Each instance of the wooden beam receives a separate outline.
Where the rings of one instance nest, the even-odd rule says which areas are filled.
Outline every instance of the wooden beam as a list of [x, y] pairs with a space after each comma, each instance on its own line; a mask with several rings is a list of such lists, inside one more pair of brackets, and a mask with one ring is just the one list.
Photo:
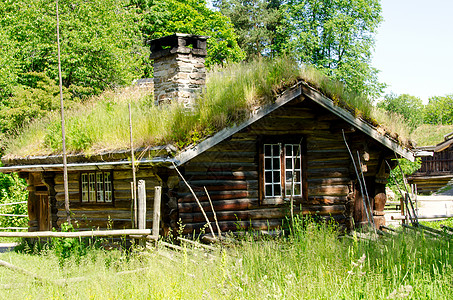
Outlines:
[[124, 229], [122, 230], [110, 230], [88, 231], [64, 232], [43, 231], [31, 232], [0, 232], [0, 237], [12, 237], [35, 238], [59, 237], [66, 238], [91, 237], [105, 237], [114, 236], [137, 235], [151, 235], [151, 229], [144, 229], [140, 230], [136, 229]]

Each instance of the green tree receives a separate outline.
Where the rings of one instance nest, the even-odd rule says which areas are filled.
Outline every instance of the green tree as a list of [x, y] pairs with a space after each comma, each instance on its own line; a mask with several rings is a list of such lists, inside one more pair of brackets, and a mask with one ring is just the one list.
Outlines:
[[344, 83], [347, 88], [352, 91], [361, 92], [373, 97], [382, 93], [383, 85], [377, 81], [377, 70], [370, 65], [371, 55], [374, 44], [374, 36], [381, 21], [381, 6], [379, 0], [289, 0], [285, 7], [288, 25], [290, 29], [291, 39], [288, 47], [294, 50], [301, 63], [311, 64], [322, 70], [328, 75]]
[[[5, 99], [0, 107], [0, 132], [10, 136], [19, 132], [21, 128], [35, 119], [44, 117], [48, 112], [60, 109], [59, 87], [56, 83], [43, 73], [30, 72], [22, 75], [22, 79], [27, 82], [27, 85], [22, 85], [14, 87], [12, 92], [12, 96]], [[68, 91], [65, 87], [63, 92], [66, 99], [65, 103], [68, 108], [73, 102], [70, 98]]]
[[[140, 77], [140, 56], [147, 55], [142, 45], [138, 29], [138, 25], [135, 21], [135, 9], [126, 8], [127, 0], [59, 0], [60, 13], [61, 57], [64, 86], [68, 88], [72, 86], [72, 91], [77, 95], [88, 93], [97, 93], [108, 87], [130, 83], [132, 79]], [[56, 12], [55, 1], [47, 0], [21, 0], [17, 1], [3, 1], [0, 5], [0, 26], [11, 44], [15, 46], [13, 55], [17, 62], [17, 68], [14, 73], [20, 84], [22, 75], [29, 72], [37, 72], [44, 73], [53, 80], [57, 81], [58, 75], [57, 67]]]
[[215, 2], [215, 6], [219, 8], [221, 13], [230, 18], [238, 35], [238, 44], [246, 53], [248, 58], [252, 58], [258, 56], [274, 56], [285, 52], [285, 46], [288, 42], [289, 36], [284, 24], [284, 20], [281, 0], [219, 0]]
[[244, 58], [244, 53], [237, 44], [236, 35], [230, 20], [219, 12], [213, 11], [208, 8], [204, 0], [136, 0], [131, 2], [140, 10], [140, 13], [142, 30], [145, 40], [149, 40], [176, 33], [183, 33], [203, 35], [209, 36], [208, 43], [208, 55], [206, 61], [207, 66], [215, 64], [222, 64], [229, 61], [237, 62]]
[[400, 191], [405, 191], [404, 184], [404, 178], [407, 178], [407, 176], [412, 174], [418, 170], [421, 166], [421, 158], [418, 157], [414, 162], [412, 162], [404, 158], [398, 159], [399, 164], [401, 167], [401, 169], [397, 166], [390, 171], [390, 175], [388, 179], [387, 187], [391, 188], [393, 192], [397, 195], [401, 196]]
[[14, 50], [16, 47], [15, 43], [9, 39], [8, 35], [4, 28], [0, 26], [0, 100], [10, 95], [13, 87], [17, 84], [17, 62], [14, 56]]
[[417, 97], [406, 94], [403, 94], [398, 96], [394, 94], [390, 94], [385, 96], [383, 100], [377, 103], [377, 107], [384, 109], [388, 111], [397, 113], [404, 117], [410, 127], [414, 129], [419, 126], [423, 123], [423, 112], [424, 106], [421, 99]]
[[[27, 186], [26, 181], [18, 177], [17, 173], [7, 174], [0, 173], [0, 204], [10, 203], [17, 202], [26, 201], [28, 197], [28, 193], [26, 189]], [[0, 216], [0, 227], [27, 227], [28, 223], [28, 218], [20, 217], [4, 217]], [[21, 204], [2, 206], [0, 208], [0, 213], [5, 214], [14, 214], [27, 215], [27, 203], [21, 203]]]
[[431, 97], [428, 103], [425, 107], [425, 113], [424, 117], [425, 123], [429, 124], [444, 125], [453, 125], [453, 94], [450, 95], [447, 95], [442, 97], [440, 96]]

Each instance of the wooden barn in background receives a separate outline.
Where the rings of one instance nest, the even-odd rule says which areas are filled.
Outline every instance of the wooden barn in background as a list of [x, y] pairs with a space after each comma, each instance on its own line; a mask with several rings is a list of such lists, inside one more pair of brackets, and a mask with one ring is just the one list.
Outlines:
[[444, 136], [444, 141], [434, 146], [421, 147], [417, 149], [419, 153], [424, 153], [424, 155], [420, 155], [422, 163], [420, 169], [408, 178], [409, 183], [417, 185], [417, 191], [420, 193], [431, 193], [446, 185], [449, 181], [453, 180], [453, 132], [452, 132]]
[[[175, 165], [194, 190], [209, 218], [213, 222], [213, 213], [204, 188], [208, 191], [222, 231], [245, 229], [268, 230], [281, 228], [290, 210], [290, 198], [293, 197], [295, 213], [312, 214], [328, 219], [333, 219], [347, 228], [361, 226], [367, 222], [362, 196], [346, 142], [357, 161], [359, 157], [372, 207], [370, 212], [378, 226], [384, 222], [385, 186], [389, 173], [386, 160], [391, 164], [395, 152], [413, 161], [413, 153], [401, 145], [399, 141], [342, 108], [305, 82], [301, 81], [282, 92], [273, 103], [262, 107], [242, 123], [223, 130], [197, 144], [180, 151], [169, 145], [134, 151], [142, 158], [138, 162], [137, 178], [145, 180], [147, 188], [147, 219], [151, 223], [154, 186], [162, 186], [162, 233], [182, 228], [186, 234], [206, 228], [206, 222], [192, 194], [175, 169]], [[77, 220], [81, 229], [102, 228], [131, 228], [131, 201], [130, 182], [132, 178], [130, 151], [118, 151], [88, 156], [83, 154], [68, 156], [70, 206], [73, 219]], [[29, 201], [30, 231], [57, 229], [65, 221], [62, 156], [52, 156], [3, 159], [2, 172], [17, 172], [28, 181]], [[195, 79], [200, 85], [204, 84], [204, 68], [201, 64], [206, 54], [206, 37], [179, 34], [152, 41], [152, 57], [157, 65], [154, 79], [156, 103], [163, 103], [173, 98], [189, 107], [193, 104], [184, 81], [174, 82], [172, 87], [168, 87], [169, 78], [188, 69], [178, 65], [192, 63], [195, 73], [178, 77]], [[158, 90], [161, 83], [167, 84], [165, 88]], [[196, 89], [189, 88], [190, 92], [197, 93]], [[172, 91], [170, 96], [163, 91]]]

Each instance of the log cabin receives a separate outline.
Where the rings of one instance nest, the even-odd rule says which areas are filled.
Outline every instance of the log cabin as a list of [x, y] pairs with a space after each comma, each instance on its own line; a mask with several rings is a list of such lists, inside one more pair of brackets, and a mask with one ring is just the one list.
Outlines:
[[[142, 157], [137, 162], [137, 179], [146, 180], [147, 228], [151, 228], [154, 186], [162, 186], [161, 234], [181, 230], [185, 234], [209, 230], [194, 195], [198, 198], [214, 228], [213, 212], [208, 197], [210, 198], [222, 232], [247, 229], [268, 230], [282, 228], [292, 208], [295, 214], [312, 215], [336, 222], [347, 229], [363, 226], [368, 222], [363, 199], [365, 195], [369, 196], [368, 214], [372, 216], [377, 227], [385, 222], [383, 210], [386, 199], [385, 186], [390, 172], [386, 163], [397, 154], [410, 160], [414, 159], [412, 149], [378, 127], [340, 106], [303, 80], [283, 89], [275, 98], [273, 102], [253, 111], [245, 120], [215, 133], [198, 143], [179, 150], [170, 144], [133, 150]], [[131, 150], [122, 150], [88, 155], [81, 153], [68, 156], [68, 172], [71, 218], [77, 221], [80, 229], [131, 228]], [[190, 109], [196, 104], [196, 96], [203, 88], [205, 76], [206, 37], [181, 33], [151, 41], [151, 57], [154, 61], [154, 93], [156, 106], [175, 101]], [[29, 231], [37, 231], [58, 228], [66, 221], [64, 202], [63, 167], [61, 154], [44, 156], [4, 157], [1, 172], [17, 172], [28, 181], [28, 195]], [[351, 154], [366, 183], [362, 194]], [[176, 171], [179, 170], [195, 193], [191, 191]]]
[[421, 157], [421, 165], [420, 169], [410, 176], [408, 178], [409, 183], [417, 185], [417, 193], [431, 193], [435, 192], [440, 188], [446, 185], [449, 181], [453, 180], [453, 132], [452, 132], [445, 135], [443, 141], [434, 146], [430, 146], [420, 147], [416, 149], [416, 156]]

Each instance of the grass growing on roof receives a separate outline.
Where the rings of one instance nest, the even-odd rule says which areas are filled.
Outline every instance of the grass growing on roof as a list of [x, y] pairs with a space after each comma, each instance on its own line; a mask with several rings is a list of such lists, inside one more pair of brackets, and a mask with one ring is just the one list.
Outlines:
[[[348, 92], [341, 83], [328, 79], [325, 75], [309, 66], [301, 67], [289, 58], [282, 57], [271, 59], [261, 59], [248, 63], [232, 64], [228, 66], [214, 68], [207, 76], [206, 90], [199, 96], [194, 111], [189, 112], [177, 104], [155, 107], [152, 95], [144, 89], [130, 87], [106, 92], [79, 105], [66, 113], [66, 143], [68, 152], [94, 154], [102, 151], [126, 149], [129, 147], [129, 122], [128, 103], [132, 103], [134, 146], [139, 147], [167, 144], [173, 144], [181, 148], [191, 143], [196, 143], [219, 130], [244, 120], [252, 111], [261, 106], [272, 102], [280, 91], [302, 79], [332, 99], [338, 105], [347, 109], [357, 116], [370, 119], [374, 118], [370, 100], [360, 95]], [[52, 113], [45, 119], [34, 122], [17, 138], [9, 142], [6, 153], [12, 156], [55, 154], [61, 152], [61, 124], [57, 113]]]
[[417, 146], [434, 146], [444, 141], [444, 135], [449, 134], [447, 133], [453, 132], [453, 125], [437, 125], [423, 124], [415, 129], [412, 134], [413, 139], [417, 142]]

